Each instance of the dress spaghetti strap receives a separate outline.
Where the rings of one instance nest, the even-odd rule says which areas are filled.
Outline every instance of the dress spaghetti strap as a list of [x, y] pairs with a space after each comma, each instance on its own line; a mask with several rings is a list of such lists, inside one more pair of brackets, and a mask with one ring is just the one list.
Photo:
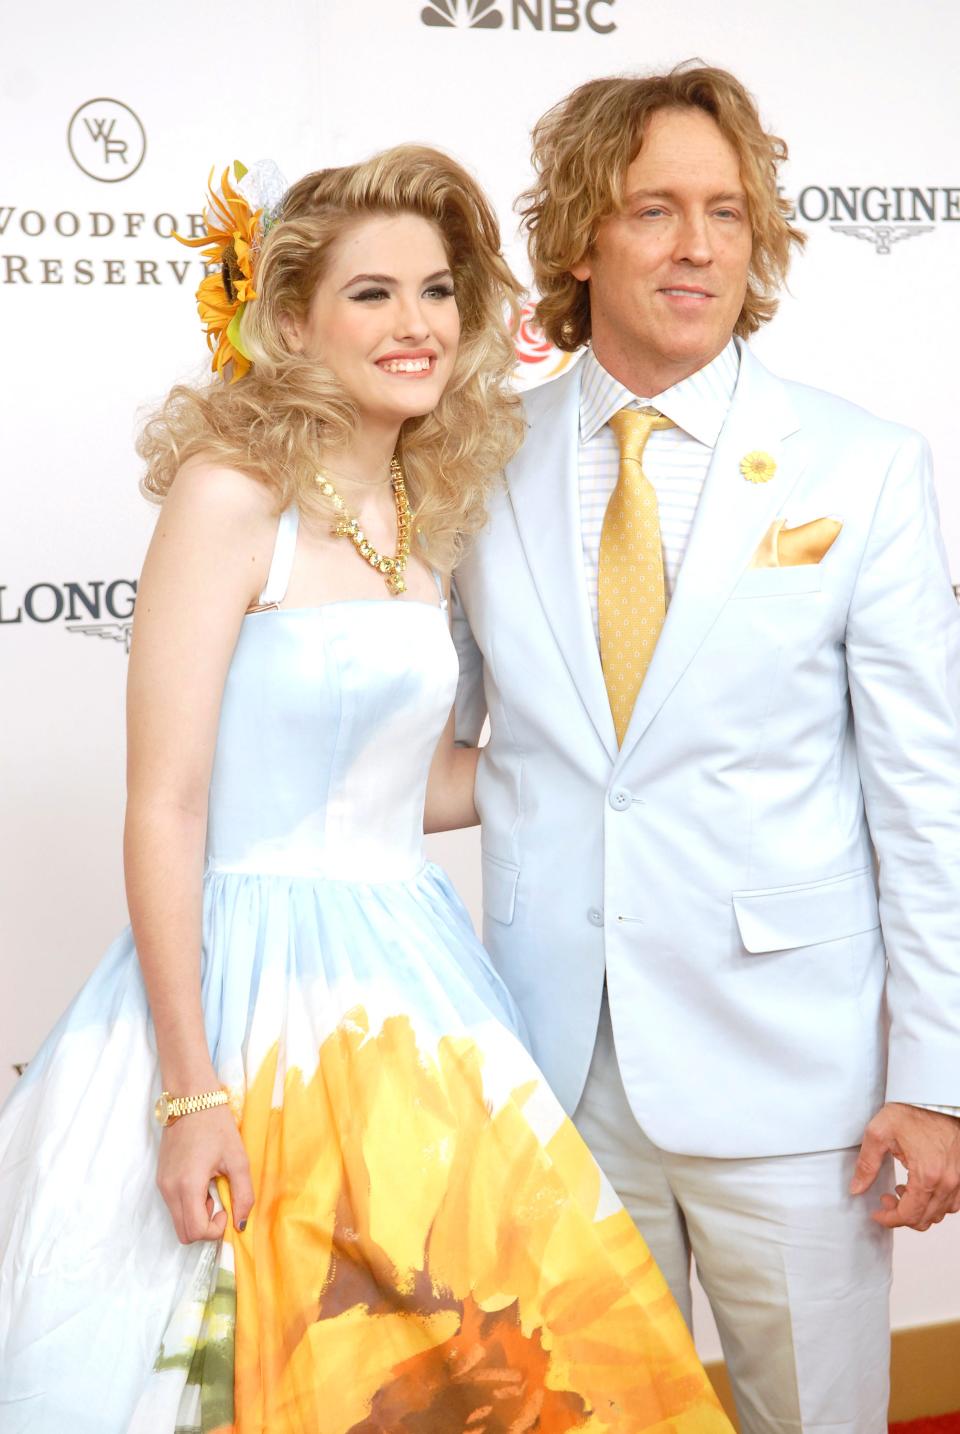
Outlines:
[[279, 606], [286, 596], [293, 567], [299, 524], [299, 511], [295, 503], [281, 513], [278, 525], [274, 550], [266, 583], [252, 611]]

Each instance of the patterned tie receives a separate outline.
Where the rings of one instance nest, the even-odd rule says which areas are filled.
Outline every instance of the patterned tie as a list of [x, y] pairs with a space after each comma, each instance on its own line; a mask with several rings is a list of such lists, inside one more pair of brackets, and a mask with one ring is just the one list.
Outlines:
[[604, 516], [600, 545], [598, 606], [601, 660], [618, 742], [622, 746], [637, 696], [649, 666], [665, 617], [666, 606], [661, 536], [657, 495], [641, 466], [642, 453], [651, 431], [676, 426], [655, 410], [623, 408], [609, 420], [620, 447], [619, 477]]

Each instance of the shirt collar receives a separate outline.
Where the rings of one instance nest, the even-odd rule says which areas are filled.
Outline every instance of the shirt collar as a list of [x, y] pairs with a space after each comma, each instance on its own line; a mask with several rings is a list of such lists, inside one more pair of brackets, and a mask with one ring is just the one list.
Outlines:
[[583, 359], [580, 398], [580, 439], [586, 443], [623, 407], [653, 405], [693, 438], [710, 448], [715, 446], [732, 400], [738, 377], [740, 357], [736, 341], [732, 339], [711, 363], [659, 394], [648, 397], [636, 395], [606, 370], [588, 347]]

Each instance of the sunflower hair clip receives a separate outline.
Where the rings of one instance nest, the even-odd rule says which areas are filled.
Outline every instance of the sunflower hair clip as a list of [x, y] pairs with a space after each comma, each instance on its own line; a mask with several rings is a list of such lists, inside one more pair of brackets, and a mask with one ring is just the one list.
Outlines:
[[222, 172], [219, 190], [213, 188], [213, 169], [208, 179], [208, 201], [203, 213], [205, 233], [198, 237], [172, 236], [187, 247], [203, 249], [203, 260], [210, 270], [197, 289], [197, 307], [212, 357], [211, 370], [227, 381], [227, 366], [231, 367], [229, 382], [235, 382], [249, 371], [252, 361], [243, 344], [240, 329], [245, 306], [258, 298], [254, 284], [254, 263], [264, 237], [277, 218], [286, 184], [274, 161], [262, 160], [248, 170], [239, 160]]

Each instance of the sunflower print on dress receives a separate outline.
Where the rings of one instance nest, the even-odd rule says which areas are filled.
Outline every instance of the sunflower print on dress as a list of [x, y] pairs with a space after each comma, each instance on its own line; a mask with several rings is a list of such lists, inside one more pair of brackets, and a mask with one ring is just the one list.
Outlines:
[[[258, 1197], [243, 1236], [229, 1227], [223, 1254], [228, 1271], [213, 1293], [222, 1313], [220, 1358], [192, 1359], [191, 1418], [177, 1427], [212, 1434], [460, 1434], [640, 1434], [729, 1434], [730, 1427], [694, 1354], [688, 1331], [645, 1244], [622, 1207], [603, 1215], [603, 1178], [582, 1140], [565, 1117], [548, 1136], [538, 1130], [537, 1079], [515, 1089], [494, 1107], [483, 1080], [484, 1054], [470, 1036], [444, 1036], [426, 1056], [407, 1016], [389, 1017], [375, 1034], [358, 1007], [323, 1042], [314, 1074], [278, 1069], [279, 1046], [269, 1052], [247, 1092], [241, 1128]], [[234, 1359], [232, 1401], [224, 1388], [224, 1354]], [[229, 1318], [236, 1262], [236, 1324]]]

